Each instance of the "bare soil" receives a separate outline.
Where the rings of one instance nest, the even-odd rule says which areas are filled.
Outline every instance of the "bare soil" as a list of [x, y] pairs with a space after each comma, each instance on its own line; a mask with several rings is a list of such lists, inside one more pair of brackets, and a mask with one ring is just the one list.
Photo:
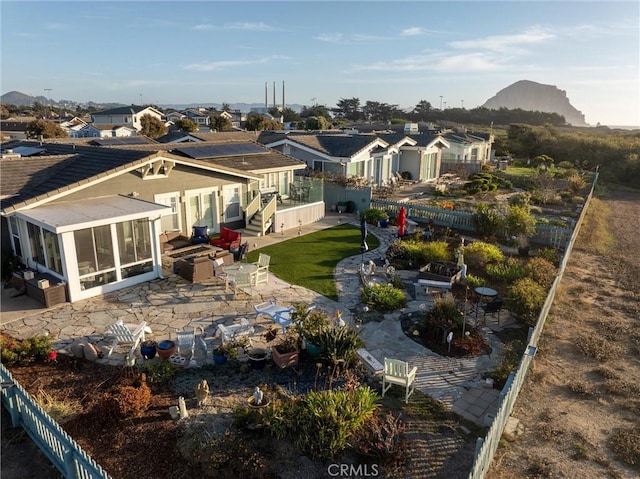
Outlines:
[[564, 276], [550, 316], [545, 327], [534, 363], [512, 413], [519, 422], [519, 428], [504, 436], [487, 477], [494, 479], [529, 478], [636, 478], [640, 476], [640, 263], [640, 193], [627, 191], [608, 191], [592, 204]]

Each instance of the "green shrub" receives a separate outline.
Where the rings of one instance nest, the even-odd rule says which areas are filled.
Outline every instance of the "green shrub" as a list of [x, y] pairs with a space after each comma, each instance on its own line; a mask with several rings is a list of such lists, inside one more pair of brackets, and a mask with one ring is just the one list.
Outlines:
[[380, 460], [384, 463], [392, 465], [403, 463], [402, 452], [402, 434], [407, 427], [405, 423], [401, 421], [400, 415], [394, 416], [392, 412], [388, 411], [386, 415], [374, 415], [366, 420], [356, 433], [353, 441], [355, 450], [363, 455], [373, 457]]
[[2, 333], [0, 336], [0, 349], [1, 359], [4, 364], [10, 366], [15, 364], [24, 365], [30, 364], [36, 361], [41, 361], [47, 359], [52, 351], [50, 337], [43, 335], [34, 336], [23, 340], [18, 340]]
[[517, 206], [513, 205], [508, 208], [505, 219], [505, 222], [507, 230], [507, 234], [513, 236], [524, 235], [529, 237], [534, 235], [536, 230], [536, 219], [530, 214], [528, 206]]
[[553, 265], [557, 267], [560, 261], [560, 255], [557, 250], [551, 247], [545, 247], [536, 251], [536, 255], [539, 257], [544, 259]]
[[477, 233], [483, 238], [488, 238], [496, 236], [504, 227], [504, 219], [501, 210], [492, 205], [483, 204], [479, 204], [473, 216], [473, 220]]
[[511, 283], [526, 276], [528, 271], [522, 261], [515, 258], [508, 258], [505, 263], [491, 264], [487, 264], [486, 271], [489, 277], [503, 283]]
[[486, 280], [483, 278], [475, 276], [471, 274], [467, 274], [466, 281], [467, 286], [471, 289], [482, 286], [486, 283]]
[[523, 192], [514, 195], [510, 197], [508, 201], [511, 206], [529, 207], [531, 197], [529, 193]]
[[317, 392], [313, 391], [301, 399], [267, 408], [264, 424], [275, 437], [292, 436], [296, 445], [311, 456], [329, 460], [335, 459], [339, 453], [349, 446], [351, 438], [367, 419], [374, 415], [377, 408], [378, 395], [366, 385], [350, 391], [334, 390]]
[[362, 293], [362, 301], [376, 311], [385, 312], [390, 312], [402, 308], [406, 306], [406, 298], [402, 291], [388, 284], [376, 284], [364, 287]]
[[525, 349], [525, 344], [519, 340], [515, 340], [504, 347], [502, 361], [495, 369], [487, 373], [486, 377], [494, 379], [494, 385], [501, 389], [506, 382], [510, 373], [516, 371], [520, 362]]
[[475, 242], [468, 246], [465, 246], [464, 253], [465, 262], [470, 266], [479, 267], [485, 266], [487, 263], [504, 261], [504, 255], [499, 247], [485, 242]]
[[556, 276], [557, 271], [555, 266], [545, 258], [539, 257], [533, 257], [526, 263], [526, 274], [532, 279], [545, 288], [550, 288]]
[[345, 327], [327, 328], [319, 333], [308, 338], [309, 342], [319, 347], [321, 351], [320, 357], [332, 364], [342, 361], [348, 364], [355, 357], [355, 351], [362, 346], [362, 342], [356, 331], [344, 326]]
[[169, 361], [157, 361], [148, 362], [142, 366], [141, 371], [145, 374], [147, 379], [150, 383], [161, 384], [166, 384], [174, 377], [177, 372], [177, 369], [175, 365]]
[[448, 249], [448, 244], [443, 241], [434, 241], [428, 242], [422, 241], [421, 234], [416, 237], [396, 241], [387, 249], [386, 256], [389, 261], [394, 264], [405, 265], [423, 265], [429, 262], [436, 261], [449, 261], [451, 258], [451, 254]]
[[373, 225], [377, 225], [379, 221], [385, 219], [389, 219], [389, 215], [385, 211], [378, 209], [374, 208], [370, 208], [361, 212], [361, 214], [365, 219], [367, 223]]
[[562, 161], [560, 161], [557, 165], [558, 168], [567, 169], [571, 169], [573, 168], [573, 164], [571, 162], [564, 160]]
[[535, 325], [537, 317], [541, 310], [547, 295], [547, 290], [542, 286], [530, 278], [523, 278], [514, 282], [510, 290], [509, 296], [506, 301], [507, 308], [519, 319], [529, 326]]

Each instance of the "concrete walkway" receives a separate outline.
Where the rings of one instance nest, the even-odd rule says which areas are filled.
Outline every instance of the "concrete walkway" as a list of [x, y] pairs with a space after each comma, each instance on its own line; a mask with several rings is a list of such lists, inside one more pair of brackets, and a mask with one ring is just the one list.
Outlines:
[[[167, 277], [98, 297], [74, 303], [65, 303], [46, 310], [27, 296], [12, 297], [16, 290], [3, 288], [0, 321], [3, 333], [19, 338], [48, 333], [54, 338], [54, 348], [65, 352], [76, 338], [87, 338], [105, 354], [110, 344], [105, 335], [109, 325], [119, 319], [135, 325], [145, 320], [152, 330], [148, 337], [155, 340], [175, 339], [175, 330], [203, 327], [209, 350], [219, 341], [215, 337], [217, 324], [231, 325], [241, 317], [245, 317], [254, 323], [255, 329], [252, 340], [254, 346], [267, 346], [262, 335], [275, 324], [266, 316], [255, 319], [253, 305], [271, 299], [286, 305], [301, 301], [314, 304], [332, 314], [339, 309], [350, 326], [356, 327], [352, 312], [361, 308], [359, 270], [361, 262], [382, 257], [397, 235], [397, 227], [382, 228], [370, 227], [368, 232], [380, 238], [380, 248], [345, 259], [338, 264], [335, 272], [339, 301], [335, 302], [310, 290], [286, 283], [271, 274], [268, 284], [261, 284], [253, 288], [253, 296], [241, 293], [235, 298], [216, 282], [193, 284], [171, 273]], [[499, 359], [499, 343], [491, 333], [491, 328], [510, 327], [515, 321], [503, 312], [499, 327], [495, 320], [488, 319], [486, 331], [494, 350], [493, 355], [466, 359], [458, 359], [439, 356], [408, 338], [401, 329], [398, 312], [385, 316], [381, 322], [370, 322], [356, 326], [367, 350], [381, 363], [388, 357], [405, 360], [418, 367], [417, 389], [441, 401], [464, 417], [482, 425], [496, 410], [499, 391], [485, 388], [480, 374], [491, 369]], [[327, 216], [319, 222], [301, 228], [300, 234], [304, 235], [345, 222], [359, 223], [353, 215], [327, 212]], [[251, 250], [298, 236], [298, 227], [284, 232], [248, 239]], [[127, 352], [127, 346], [121, 346], [108, 358], [97, 359], [104, 364], [123, 365]], [[406, 310], [424, 309], [424, 302], [411, 301]], [[210, 358], [197, 357], [202, 363]]]

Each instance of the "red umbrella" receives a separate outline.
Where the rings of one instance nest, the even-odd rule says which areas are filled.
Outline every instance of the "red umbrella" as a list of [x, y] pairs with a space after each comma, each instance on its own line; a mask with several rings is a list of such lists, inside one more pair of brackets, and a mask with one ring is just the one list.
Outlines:
[[405, 232], [406, 220], [406, 210], [404, 206], [399, 210], [399, 211], [397, 219], [398, 233], [399, 238], [400, 237], [404, 236]]

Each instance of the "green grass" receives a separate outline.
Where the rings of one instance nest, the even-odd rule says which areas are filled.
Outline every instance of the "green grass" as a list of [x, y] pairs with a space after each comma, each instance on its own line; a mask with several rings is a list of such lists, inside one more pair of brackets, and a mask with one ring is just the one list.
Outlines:
[[537, 172], [537, 168], [527, 167], [515, 167], [509, 166], [505, 171], [506, 174], [516, 176], [525, 177], [529, 177], [533, 175]]
[[[270, 254], [270, 271], [286, 282], [313, 290], [333, 300], [338, 300], [334, 276], [335, 267], [339, 261], [350, 256], [359, 255], [360, 241], [361, 237], [360, 228], [348, 224], [344, 224], [261, 248], [250, 252], [247, 257], [248, 262], [257, 262], [259, 253]], [[379, 246], [379, 239], [370, 233], [367, 238], [368, 249], [373, 250]], [[359, 281], [359, 277], [354, 277], [353, 281]]]

